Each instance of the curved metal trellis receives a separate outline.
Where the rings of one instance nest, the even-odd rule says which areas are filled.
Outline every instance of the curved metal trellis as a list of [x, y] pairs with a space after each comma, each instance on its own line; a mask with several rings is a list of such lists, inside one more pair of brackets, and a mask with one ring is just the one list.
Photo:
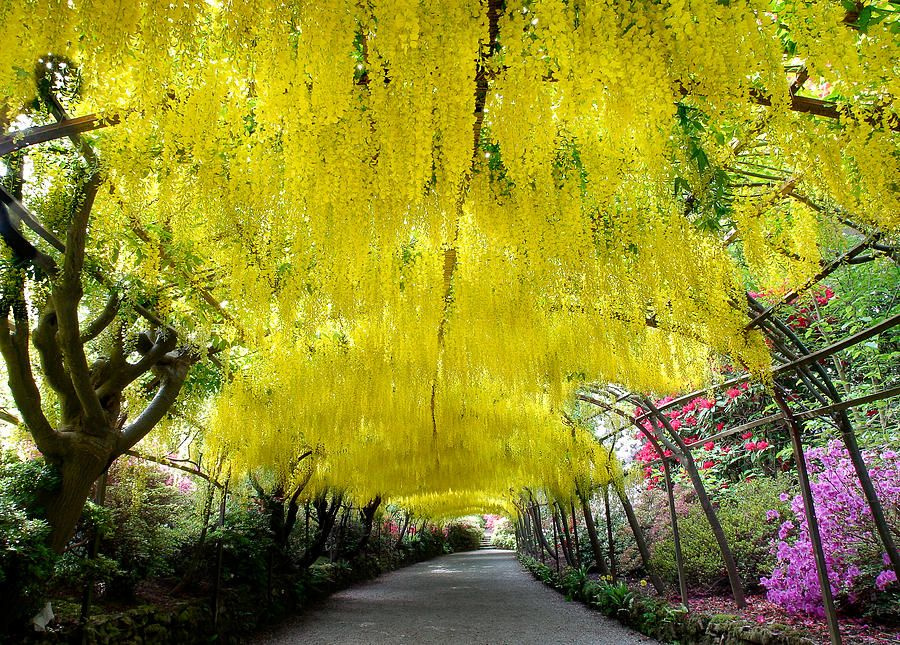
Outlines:
[[[880, 502], [863, 459], [854, 428], [847, 413], [848, 409], [900, 395], [900, 387], [890, 387], [866, 396], [844, 400], [834, 385], [823, 361], [841, 351], [859, 344], [900, 324], [900, 315], [894, 315], [864, 330], [819, 350], [811, 351], [775, 313], [778, 307], [791, 301], [787, 297], [767, 309], [748, 293], [750, 322], [747, 329], [758, 326], [770, 344], [778, 364], [772, 367], [775, 380], [772, 395], [781, 412], [722, 431], [703, 440], [708, 441], [734, 435], [752, 428], [770, 424], [780, 424], [788, 429], [792, 443], [801, 491], [825, 607], [831, 642], [837, 644], [841, 639], [826, 567], [802, 444], [803, 420], [827, 416], [833, 420], [850, 457], [864, 493], [880, 538], [893, 568], [900, 573], [900, 559]], [[685, 467], [701, 501], [705, 495], [690, 450], [701, 442], [685, 443], [674, 430], [663, 412], [667, 409], [683, 404], [714, 389], [733, 386], [750, 380], [750, 374], [745, 374], [706, 389], [688, 393], [659, 406], [642, 397], [619, 388], [586, 388], [576, 398], [628, 419], [651, 443], [660, 457], [648, 465], [662, 464], [671, 505], [671, 482], [668, 465], [673, 459]], [[795, 298], [839, 267], [879, 242], [880, 236], [874, 234], [825, 267], [815, 280], [792, 293]], [[785, 392], [801, 386], [820, 406], [809, 410], [793, 411], [788, 404]], [[647, 410], [635, 417], [615, 407], [624, 401]], [[730, 553], [726, 542], [718, 541], [726, 564]], [[683, 565], [677, 551], [676, 556], [683, 595]], [[718, 523], [713, 509], [707, 515], [713, 527]], [[612, 395], [612, 404], [596, 398], [605, 394]], [[600, 438], [601, 441], [621, 432], [623, 427]], [[740, 606], [740, 595], [735, 594], [736, 603]]]

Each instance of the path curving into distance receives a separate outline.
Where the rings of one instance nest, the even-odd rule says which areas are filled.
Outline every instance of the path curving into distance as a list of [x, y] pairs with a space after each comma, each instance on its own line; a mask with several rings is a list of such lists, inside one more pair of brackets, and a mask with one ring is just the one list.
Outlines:
[[518, 563], [513, 552], [493, 548], [444, 556], [404, 568], [335, 594], [320, 605], [309, 608], [306, 613], [288, 621], [260, 639], [256, 643], [346, 645], [411, 643], [418, 644], [558, 644], [627, 645], [658, 642], [630, 630], [577, 602], [567, 602], [564, 597], [536, 580]]

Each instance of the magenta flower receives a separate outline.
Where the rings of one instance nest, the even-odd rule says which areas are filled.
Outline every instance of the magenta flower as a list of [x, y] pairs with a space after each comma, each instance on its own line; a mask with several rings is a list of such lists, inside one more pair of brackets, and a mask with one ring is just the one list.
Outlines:
[[890, 584], [897, 581], [897, 575], [892, 569], [888, 569], [881, 572], [876, 578], [875, 585], [878, 589], [883, 591]]
[[[896, 580], [896, 574], [891, 568], [876, 574], [872, 567], [873, 550], [881, 548], [874, 529], [871, 513], [848, 455], [841, 442], [833, 441], [825, 448], [815, 448], [807, 452], [813, 497], [823, 544], [830, 587], [834, 596], [852, 604], [881, 591]], [[792, 612], [823, 616], [824, 610], [808, 526], [801, 497], [781, 494], [782, 501], [790, 501], [795, 522], [788, 520], [781, 525], [774, 548], [777, 561], [770, 577], [761, 579], [769, 600]], [[885, 459], [875, 462], [873, 454], [864, 454], [873, 484], [886, 509], [900, 508], [900, 459]]]

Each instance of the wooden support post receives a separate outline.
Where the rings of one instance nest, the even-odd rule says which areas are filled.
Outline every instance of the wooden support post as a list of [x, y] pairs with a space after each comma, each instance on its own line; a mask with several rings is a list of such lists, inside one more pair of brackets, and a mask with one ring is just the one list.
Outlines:
[[649, 399], [644, 399], [643, 403], [663, 426], [681, 454], [681, 463], [689, 477], [715, 537], [728, 577], [735, 603], [738, 608], [746, 607], [746, 601], [734, 558], [726, 537], [702, 481], [690, 450], [668, 420], [654, 405]]
[[613, 484], [619, 497], [635, 538], [644, 566], [647, 571], [648, 577], [659, 595], [664, 595], [665, 588], [661, 579], [652, 569], [650, 563], [650, 552], [639, 523], [630, 501], [625, 493], [624, 488], [617, 485]]
[[555, 512], [551, 507], [552, 519], [553, 536], [554, 542], [553, 541], [554, 553], [554, 559], [557, 572], [558, 574], [560, 572], [559, 551], [559, 542], [558, 537], [556, 516]]
[[[222, 576], [224, 560], [224, 552], [223, 543], [221, 538], [217, 541], [216, 552], [216, 569], [213, 594], [213, 610], [214, 626], [218, 625], [221, 612], [221, 596]], [[222, 489], [218, 520], [218, 528], [223, 528], [225, 524], [225, 515], [229, 481], [227, 479]]]
[[676, 511], [675, 506], [674, 493], [671, 475], [671, 469], [668, 460], [663, 459], [663, 469], [669, 507], [670, 519], [672, 526], [675, 555], [679, 584], [680, 593], [685, 609], [690, 610], [688, 592], [686, 582], [681, 544]]
[[831, 645], [841, 645], [842, 641], [828, 575], [826, 561], [814, 505], [801, 438], [802, 427], [801, 422], [795, 418], [778, 387], [774, 389], [774, 399], [782, 413], [789, 429], [801, 490], [810, 537], [813, 547], [818, 577], [821, 589], [830, 638]]
[[[673, 534], [673, 539], [680, 594], [682, 599], [682, 603], [689, 611], [689, 602], [678, 523], [675, 506], [674, 491], [671, 474], [671, 467], [669, 461], [665, 457], [663, 447], [655, 436], [653, 432], [643, 432], [644, 436], [648, 439], [662, 461], [670, 518]], [[651, 418], [651, 424], [655, 425]]]
[[538, 541], [538, 545], [541, 551], [541, 559], [544, 563], [544, 551], [549, 556], [553, 557], [555, 551], [551, 548], [544, 535], [539, 506], [536, 502], [533, 502], [531, 506], [536, 536]]
[[310, 533], [309, 535], [310, 527], [310, 502], [308, 498], [305, 502], [305, 530], [304, 545], [308, 549]]
[[567, 518], [564, 507], [557, 501], [554, 505], [559, 513], [554, 512], [554, 521], [556, 524], [557, 531], [560, 536], [564, 558], [568, 567], [576, 567], [577, 565], [574, 556]]
[[590, 499], [584, 495], [581, 491], [577, 491], [585, 519], [586, 528], [597, 568], [601, 575], [609, 575], [609, 570], [605, 561], [596, 526], [590, 507]]
[[573, 499], [570, 503], [571, 508], [572, 526], [572, 533], [574, 545], [576, 562], [579, 567], [582, 565], [583, 561], [581, 551], [581, 546], [579, 542], [577, 530], [577, 515]]

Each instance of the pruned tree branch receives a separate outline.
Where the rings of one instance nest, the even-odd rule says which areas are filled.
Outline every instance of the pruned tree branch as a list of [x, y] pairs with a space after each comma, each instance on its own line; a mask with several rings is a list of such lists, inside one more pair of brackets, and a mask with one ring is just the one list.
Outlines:
[[98, 174], [93, 174], [84, 185], [82, 202], [75, 211], [68, 228], [63, 268], [53, 290], [53, 299], [57, 315], [58, 337], [64, 360], [85, 416], [85, 429], [105, 427], [107, 421], [101, 404], [92, 384], [90, 371], [81, 338], [78, 308], [83, 296], [82, 273], [84, 265], [87, 226], [92, 208], [101, 180]]
[[[4, 319], [0, 321], [0, 350], [7, 366], [9, 386], [17, 407], [39, 450], [50, 460], [59, 455], [62, 448], [62, 439], [60, 434], [53, 429], [43, 412], [41, 395], [32, 371], [29, 352], [29, 323], [24, 301], [24, 285], [21, 278], [15, 278], [18, 293], [11, 294], [7, 293], [3, 296], [3, 309]], [[14, 325], [11, 330], [7, 316], [11, 308], [13, 312]]]
[[0, 420], [14, 426], [18, 426], [22, 421], [17, 417], [4, 408], [0, 407]]
[[166, 329], [160, 335], [148, 350], [144, 351], [142, 356], [137, 363], [132, 364], [125, 361], [111, 370], [110, 375], [104, 383], [98, 387], [97, 394], [101, 399], [114, 393], [119, 392], [162, 361], [167, 354], [175, 349], [177, 342], [177, 337], [174, 331]]
[[159, 367], [161, 374], [160, 387], [152, 400], [132, 423], [124, 428], [120, 436], [117, 454], [121, 454], [131, 448], [147, 434], [167, 413], [174, 403], [184, 383], [190, 366], [194, 359], [186, 355], [174, 359], [171, 364]]
[[112, 292], [108, 297], [105, 305], [103, 309], [94, 320], [89, 323], [81, 332], [81, 342], [84, 344], [94, 339], [98, 336], [112, 323], [119, 311], [121, 304], [121, 300], [117, 293]]
[[223, 489], [224, 485], [214, 479], [208, 474], [198, 469], [188, 467], [180, 464], [168, 458], [156, 457], [128, 449], [122, 453], [130, 456], [155, 463], [193, 475], [201, 478], [218, 488]]
[[38, 353], [44, 378], [47, 383], [57, 394], [61, 402], [63, 423], [67, 423], [79, 416], [81, 409], [80, 403], [70, 376], [65, 368], [62, 354], [57, 339], [58, 326], [56, 313], [51, 298], [48, 298], [44, 308], [40, 313], [38, 322], [33, 335], [33, 343]]

